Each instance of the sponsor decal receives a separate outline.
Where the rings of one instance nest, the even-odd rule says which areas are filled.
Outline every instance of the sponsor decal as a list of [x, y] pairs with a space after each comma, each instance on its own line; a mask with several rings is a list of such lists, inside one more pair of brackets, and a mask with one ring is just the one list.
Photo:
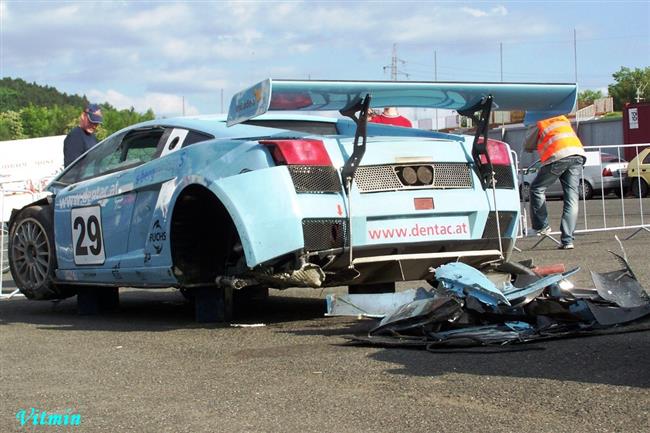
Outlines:
[[57, 209], [66, 209], [86, 205], [110, 196], [118, 195], [119, 191], [117, 182], [113, 185], [93, 188], [80, 193], [72, 194], [61, 197], [57, 197], [56, 202]]
[[368, 221], [367, 228], [366, 239], [368, 243], [375, 243], [404, 241], [413, 242], [430, 241], [450, 239], [470, 239], [470, 231], [469, 222], [467, 217], [438, 217], [440, 218], [428, 219], [425, 221], [414, 219], [395, 221]]
[[111, 270], [113, 277], [117, 280], [121, 280], [122, 278], [122, 276], [120, 270], [121, 262], [118, 262], [117, 264], [112, 267], [112, 272]]
[[76, 265], [100, 265], [104, 263], [105, 259], [105, 255], [103, 241], [101, 210], [100, 206], [91, 206], [87, 207], [75, 208], [71, 210], [71, 222], [73, 251], [74, 261]]
[[157, 170], [152, 168], [153, 169], [149, 169], [142, 171], [136, 175], [134, 182], [135, 185], [138, 185], [149, 182], [152, 182], [156, 173]]
[[162, 252], [164, 244], [167, 238], [167, 233], [162, 228], [159, 220], [156, 220], [152, 226], [152, 230], [149, 234], [148, 239], [157, 254], [159, 254]]

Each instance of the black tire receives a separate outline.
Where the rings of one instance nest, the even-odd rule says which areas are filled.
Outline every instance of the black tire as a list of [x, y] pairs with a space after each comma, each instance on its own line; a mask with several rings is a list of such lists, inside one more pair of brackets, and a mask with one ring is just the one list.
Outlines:
[[631, 178], [631, 192], [634, 197], [646, 197], [648, 194], [648, 186], [644, 179], [640, 179], [636, 178]]
[[592, 198], [593, 196], [593, 188], [589, 182], [585, 181], [584, 184], [584, 189], [583, 186], [583, 182], [580, 182], [578, 186], [579, 198], [582, 200], [588, 200]]
[[27, 298], [36, 300], [63, 299], [75, 295], [77, 291], [65, 285], [56, 285], [54, 272], [57, 267], [53, 234], [53, 212], [51, 206], [31, 206], [21, 211], [9, 228], [9, 241], [8, 245], [9, 257], [9, 264], [12, 276], [18, 288]]
[[616, 196], [616, 197], [620, 198], [624, 197], [627, 193], [627, 189], [624, 184], [623, 190], [622, 193], [620, 187], [615, 187], [613, 190], [613, 191]]
[[9, 237], [7, 231], [2, 227], [1, 229], [2, 233], [0, 237], [2, 238], [2, 244], [0, 248], [2, 248], [2, 261], [0, 265], [0, 273], [3, 274], [9, 272], [8, 244]]

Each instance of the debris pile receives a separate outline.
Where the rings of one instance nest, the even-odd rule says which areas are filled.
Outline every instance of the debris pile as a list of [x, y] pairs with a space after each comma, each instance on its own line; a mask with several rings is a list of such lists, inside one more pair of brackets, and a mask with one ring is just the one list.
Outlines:
[[358, 315], [383, 319], [365, 336], [355, 336], [354, 341], [385, 346], [419, 346], [428, 348], [503, 345], [565, 336], [595, 333], [614, 326], [628, 323], [650, 314], [650, 297], [637, 280], [626, 258], [612, 252], [622, 266], [620, 270], [604, 273], [591, 272], [595, 288], [578, 289], [567, 279], [580, 269], [541, 276], [519, 263], [504, 263], [502, 267], [514, 272], [502, 274], [509, 276], [496, 283], [479, 270], [460, 262], [446, 264], [435, 269], [436, 288], [431, 289], [420, 288], [396, 293], [372, 295], [329, 295], [327, 301], [328, 315]]

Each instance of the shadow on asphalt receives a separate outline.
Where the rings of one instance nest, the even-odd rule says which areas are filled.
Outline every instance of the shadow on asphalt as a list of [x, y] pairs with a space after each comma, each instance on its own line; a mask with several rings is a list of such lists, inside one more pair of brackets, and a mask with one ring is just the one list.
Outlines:
[[[74, 330], [147, 331], [156, 332], [183, 329], [225, 327], [224, 324], [203, 324], [195, 322], [193, 304], [185, 300], [179, 291], [137, 290], [130, 290], [126, 292], [120, 292], [120, 307], [118, 311], [91, 316], [81, 316], [77, 314], [76, 297], [57, 302], [47, 301], [33, 301], [21, 298], [0, 301], [0, 326], [12, 323], [21, 323], [34, 324], [46, 329]], [[274, 296], [267, 299], [235, 299], [233, 323], [260, 323], [271, 324], [322, 318], [325, 312], [325, 303], [324, 299]]]
[[436, 376], [453, 373], [489, 376], [532, 378], [646, 388], [650, 387], [650, 372], [647, 367], [647, 361], [650, 356], [650, 329], [643, 331], [620, 334], [581, 337], [532, 343], [511, 347], [522, 350], [491, 351], [486, 356], [487, 350], [441, 351], [408, 350], [396, 348], [382, 349], [370, 356], [372, 359], [393, 364], [400, 364], [400, 367], [388, 370], [389, 373], [412, 376]]
[[[431, 377], [456, 373], [486, 376], [533, 378], [645, 388], [650, 388], [650, 371], [647, 367], [647, 361], [650, 357], [650, 321], [647, 326], [644, 331], [537, 342], [513, 347], [500, 352], [493, 349], [479, 349], [428, 352], [420, 349], [378, 348], [370, 354], [369, 358], [399, 367], [386, 369], [388, 374]], [[180, 329], [224, 328], [224, 324], [199, 324], [194, 322], [193, 307], [177, 291], [130, 290], [120, 295], [120, 311], [93, 316], [78, 316], [76, 309], [76, 299], [72, 298], [56, 303], [48, 301], [31, 301], [19, 298], [0, 302], [0, 326], [17, 323], [34, 324], [40, 329], [132, 332], [137, 331], [162, 332]], [[295, 329], [283, 329], [277, 331], [297, 335], [319, 335], [325, 337], [333, 337], [366, 333], [376, 323], [370, 319], [360, 321], [349, 318], [323, 319], [325, 304], [324, 299], [297, 297], [272, 296], [264, 300], [236, 300], [234, 323], [264, 323], [268, 325], [304, 321]], [[355, 350], [355, 346], [349, 346], [349, 350]]]

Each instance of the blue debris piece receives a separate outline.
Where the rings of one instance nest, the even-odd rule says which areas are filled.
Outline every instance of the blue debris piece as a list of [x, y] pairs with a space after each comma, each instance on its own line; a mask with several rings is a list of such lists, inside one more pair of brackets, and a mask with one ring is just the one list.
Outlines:
[[599, 304], [589, 301], [585, 301], [590, 311], [598, 324], [602, 326], [607, 326], [623, 324], [629, 322], [639, 319], [650, 314], [650, 304], [637, 307], [628, 308], [624, 308]]
[[562, 287], [559, 283], [577, 272], [577, 267], [567, 272], [544, 276], [519, 288], [505, 281], [501, 290], [480, 271], [463, 263], [452, 263], [441, 266], [434, 271], [439, 284], [435, 298], [414, 300], [385, 317], [378, 326], [370, 331], [367, 337], [354, 337], [357, 342], [388, 346], [422, 347], [427, 349], [514, 344], [549, 338], [559, 338], [600, 332], [604, 327], [621, 326], [650, 315], [650, 294], [638, 283], [626, 257], [616, 256], [625, 267], [618, 271], [600, 274], [592, 272], [596, 289], [577, 289], [573, 287]]
[[636, 279], [623, 269], [618, 271], [602, 273], [591, 272], [592, 279], [599, 295], [604, 299], [614, 303], [620, 307], [627, 308], [642, 307], [650, 304], [650, 297]]
[[496, 344], [507, 344], [513, 342], [521, 342], [526, 341], [535, 335], [535, 330], [529, 323], [518, 321], [502, 323], [501, 324], [467, 327], [439, 332], [434, 332], [427, 334], [432, 340], [430, 346], [441, 345], [445, 345], [451, 342], [457, 344], [459, 340], [466, 340], [470, 343], [479, 343], [483, 345]]
[[462, 262], [455, 262], [439, 266], [435, 271], [435, 278], [442, 284], [443, 288], [454, 293], [457, 297], [464, 298], [467, 296], [471, 296], [477, 299], [486, 305], [495, 306], [502, 304], [509, 306], [511, 305], [509, 301], [504, 295], [483, 273], [472, 267]]
[[[564, 273], [548, 275], [522, 288], [511, 286], [503, 290], [504, 295], [509, 302], [516, 304], [522, 305], [537, 297], [545, 288], [558, 283], [579, 271], [579, 266]], [[516, 300], [519, 302], [514, 302]]]
[[382, 318], [390, 314], [403, 305], [407, 304], [411, 301], [432, 298], [436, 295], [432, 292], [421, 287], [417, 289], [412, 289], [394, 293], [370, 294], [360, 294], [344, 295], [330, 294], [326, 295], [327, 311], [326, 316], [363, 316], [375, 318]]
[[394, 312], [383, 319], [376, 327], [369, 331], [369, 335], [378, 334], [386, 330], [390, 334], [404, 330], [420, 328], [429, 325], [456, 321], [462, 314], [462, 306], [461, 302], [453, 298], [444, 296], [438, 296], [434, 298], [415, 300], [407, 304], [403, 305]]

